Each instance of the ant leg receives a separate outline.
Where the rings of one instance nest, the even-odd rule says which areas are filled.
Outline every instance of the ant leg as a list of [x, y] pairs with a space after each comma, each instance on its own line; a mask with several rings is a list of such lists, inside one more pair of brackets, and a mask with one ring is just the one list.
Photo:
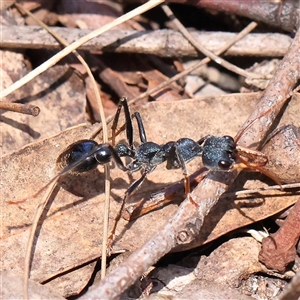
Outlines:
[[190, 194], [190, 184], [186, 167], [185, 161], [181, 153], [180, 148], [178, 142], [171, 142], [167, 144], [169, 144], [169, 149], [165, 150], [168, 155], [167, 156], [167, 169], [177, 169], [181, 167], [183, 173], [184, 179], [185, 190], [186, 194]]
[[247, 148], [237, 145], [236, 147], [238, 156], [240, 157], [241, 156], [245, 157], [248, 159], [248, 163], [251, 164], [256, 165], [260, 167], [264, 167], [268, 162], [268, 156], [263, 153], [259, 151]]
[[190, 183], [186, 167], [186, 165], [180, 151], [178, 146], [176, 142], [174, 145], [175, 149], [175, 152], [178, 159], [180, 163], [184, 177], [185, 189], [186, 196], [190, 194]]
[[113, 122], [111, 129], [112, 129], [112, 145], [115, 146], [115, 138], [117, 134], [116, 135], [116, 130], [119, 118], [119, 117], [121, 110], [122, 106], [121, 101], [120, 99], [118, 106]]
[[128, 197], [137, 189], [138, 189], [143, 182], [146, 178], [147, 175], [155, 169], [153, 168], [149, 169], [151, 170], [144, 170], [141, 177], [130, 185], [130, 186], [125, 193], [125, 195], [122, 201], [122, 203], [116, 218], [110, 234], [108, 240], [108, 248], [110, 252], [113, 241], [113, 237], [114, 237], [118, 222], [119, 222], [123, 213], [125, 204]]
[[143, 123], [140, 115], [139, 112], [134, 112], [136, 113], [133, 113], [131, 117], [136, 119], [138, 126], [139, 134], [141, 143], [143, 144], [147, 142], [146, 134], [145, 131]]
[[115, 145], [116, 129], [118, 124], [120, 113], [123, 106], [124, 109], [125, 117], [125, 121], [126, 135], [128, 143], [131, 149], [133, 148], [133, 130], [132, 121], [130, 117], [129, 107], [128, 106], [126, 97], [122, 97], [119, 102], [118, 108], [114, 118], [113, 123], [111, 128], [112, 130], [112, 144], [113, 146]]
[[[190, 180], [186, 167], [185, 161], [180, 151], [180, 149], [177, 142], [175, 142], [172, 147], [176, 148], [175, 149], [175, 153], [182, 169], [182, 170], [184, 177], [185, 191], [186, 195], [189, 200], [193, 205], [197, 206], [199, 205], [195, 202], [190, 194]], [[206, 139], [208, 136], [205, 137], [205, 138]]]
[[237, 157], [240, 162], [240, 163], [234, 165], [232, 169], [232, 170], [240, 168], [241, 169], [250, 169], [258, 171], [271, 179], [280, 186], [281, 190], [283, 190], [281, 182], [278, 179], [275, 175], [262, 168], [259, 164], [252, 163], [245, 160], [239, 155], [235, 156]]
[[111, 152], [113, 158], [119, 169], [121, 169], [121, 170], [126, 172], [127, 170], [128, 172], [128, 169], [124, 164], [117, 152], [110, 144], [106, 144], [106, 145], [109, 149]]

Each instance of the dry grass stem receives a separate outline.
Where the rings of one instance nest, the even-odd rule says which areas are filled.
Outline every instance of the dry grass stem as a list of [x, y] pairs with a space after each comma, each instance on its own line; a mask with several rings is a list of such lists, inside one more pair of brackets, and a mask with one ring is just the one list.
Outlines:
[[[154, 88], [147, 91], [141, 94], [135, 98], [129, 101], [129, 104], [132, 104], [159, 91], [167, 86], [173, 82], [174, 82], [180, 79], [189, 74], [195, 70], [206, 64], [210, 62], [211, 60], [210, 58], [206, 57], [204, 59], [187, 69], [174, 76], [168, 80], [158, 85]], [[221, 48], [217, 53], [216, 51], [216, 55], [220, 55], [221, 54], [227, 50], [234, 44], [238, 41], [242, 39], [257, 26], [257, 22], [251, 22], [248, 26], [235, 36], [232, 40], [228, 42], [223, 46]]]
[[173, 23], [187, 40], [199, 51], [212, 60], [218, 64], [231, 71], [247, 78], [256, 79], [266, 79], [270, 77], [262, 77], [261, 75], [249, 72], [246, 71], [230, 63], [229, 62], [210, 51], [197, 41], [194, 38], [182, 24], [174, 15], [170, 8], [165, 4], [163, 4], [162, 7], [167, 16], [168, 16]]
[[157, 0], [155, 1], [149, 1], [146, 3], [129, 12], [110, 23], [105, 25], [102, 27], [93, 31], [92, 32], [76, 41], [55, 55], [35, 69], [3, 91], [0, 92], [0, 97], [1, 99], [5, 97], [16, 90], [24, 85], [37, 76], [56, 64], [58, 62], [67, 55], [69, 54], [83, 44], [97, 36], [113, 28], [118, 25], [119, 25], [132, 18], [149, 10], [154, 7], [159, 5], [165, 1], [163, 0]]

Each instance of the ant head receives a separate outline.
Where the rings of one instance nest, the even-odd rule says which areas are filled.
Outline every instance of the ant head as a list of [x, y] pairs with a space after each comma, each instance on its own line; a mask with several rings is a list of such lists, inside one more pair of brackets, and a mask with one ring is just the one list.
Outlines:
[[230, 170], [233, 166], [235, 162], [235, 155], [237, 151], [234, 140], [231, 136], [216, 137], [212, 136], [205, 140], [203, 147], [202, 159], [204, 166], [211, 170], [220, 171], [225, 171]]

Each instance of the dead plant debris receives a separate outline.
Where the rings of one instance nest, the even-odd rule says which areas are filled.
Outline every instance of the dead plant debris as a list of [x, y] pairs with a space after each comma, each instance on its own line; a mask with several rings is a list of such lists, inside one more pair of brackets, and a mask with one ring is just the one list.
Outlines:
[[[167, 297], [197, 299], [203, 298], [234, 299], [288, 299], [289, 294], [294, 297], [299, 275], [299, 233], [299, 188], [263, 192], [259, 189], [274, 184], [271, 179], [258, 172], [209, 172], [206, 177], [200, 156], [187, 163], [187, 170], [191, 178], [192, 195], [185, 197], [182, 169], [168, 170], [165, 164], [160, 165], [148, 176], [143, 184], [128, 200], [126, 220], [121, 218], [112, 244], [109, 273], [104, 280], [98, 279], [104, 226], [105, 176], [103, 167], [78, 175], [70, 173], [60, 177], [37, 224], [29, 265], [29, 285], [24, 280], [26, 247], [35, 212], [45, 193], [32, 196], [58, 174], [56, 163], [58, 157], [71, 143], [92, 138], [99, 143], [104, 142], [98, 100], [100, 95], [107, 121], [112, 120], [120, 97], [126, 96], [131, 104], [131, 113], [140, 112], [148, 140], [161, 145], [187, 137], [197, 141], [207, 135], [235, 137], [246, 126], [245, 132], [237, 143], [241, 146], [262, 151], [268, 159], [265, 169], [282, 183], [300, 183], [300, 117], [299, 93], [288, 97], [299, 83], [300, 31], [296, 15], [300, 8], [296, 1], [261, 1], [256, 7], [245, 5], [242, 10], [237, 0], [229, 1], [168, 1], [169, 7], [160, 8], [158, 3], [140, 1], [140, 6], [133, 7], [131, 1], [72, 1], [60, 0], [55, 3], [50, 1], [25, 2], [5, 1], [1, 7], [0, 23], [2, 35], [1, 54], [1, 196], [1, 276], [4, 287], [0, 294], [3, 299], [41, 298], [58, 299], [74, 296], [84, 299], [137, 299], [142, 296], [160, 300]], [[139, 172], [127, 173], [110, 163], [110, 194], [109, 231], [116, 216], [125, 193], [130, 184], [141, 176]], [[22, 11], [16, 8], [21, 4], [71, 45], [97, 29], [103, 34], [77, 47], [96, 79], [96, 86], [86, 70], [71, 51], [54, 60], [64, 46]], [[248, 231], [268, 231], [262, 243], [249, 236]], [[275, 217], [289, 208], [288, 215], [279, 229]], [[140, 143], [137, 125], [133, 118], [135, 145]], [[50, 60], [47, 71], [41, 72], [36, 68]], [[125, 131], [116, 137], [117, 142], [126, 142]], [[252, 190], [247, 194], [233, 196], [239, 190]], [[192, 65], [209, 64], [192, 72]], [[174, 13], [172, 24], [163, 11], [169, 15]], [[133, 160], [127, 157], [121, 159], [127, 164]], [[126, 121], [122, 114], [119, 128]], [[261, 23], [250, 23], [248, 18]], [[152, 210], [154, 199], [158, 204]]]

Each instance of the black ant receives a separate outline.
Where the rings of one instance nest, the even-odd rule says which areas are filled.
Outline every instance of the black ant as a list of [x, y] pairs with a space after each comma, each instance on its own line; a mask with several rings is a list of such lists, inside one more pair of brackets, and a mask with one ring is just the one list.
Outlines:
[[[237, 169], [252, 169], [262, 173], [276, 182], [280, 187], [281, 185], [280, 181], [275, 176], [262, 168], [269, 162], [267, 156], [261, 152], [239, 146], [237, 143], [242, 133], [253, 123], [251, 122], [241, 133], [235, 140], [230, 136], [219, 137], [207, 135], [196, 142], [187, 138], [183, 138], [175, 142], [170, 142], [162, 146], [162, 149], [158, 150], [158, 156], [162, 157], [161, 151], [163, 152], [167, 161], [166, 169], [175, 169], [182, 168], [185, 182], [185, 191], [188, 195], [190, 186], [189, 179], [187, 175], [185, 164], [198, 156], [201, 156], [203, 166], [207, 168], [208, 170], [202, 173], [199, 181], [199, 177], [197, 180], [199, 182], [211, 171], [225, 172]], [[126, 213], [122, 216], [127, 220], [131, 220], [149, 212], [166, 203], [171, 202], [167, 199], [164, 200], [158, 200], [157, 205], [153, 201], [145, 206], [140, 202], [130, 206], [126, 209]], [[180, 159], [180, 151], [182, 155]]]
[[[260, 152], [244, 148], [237, 146], [237, 142], [242, 133], [238, 137], [235, 142], [231, 136], [216, 137], [214, 136], [206, 136], [197, 141], [187, 138], [182, 138], [175, 142], [172, 141], [162, 145], [147, 141], [143, 123], [139, 113], [135, 112], [130, 116], [129, 108], [125, 96], [120, 101], [114, 120], [112, 127], [112, 145], [108, 144], [99, 144], [92, 140], [82, 140], [72, 144], [58, 157], [57, 164], [62, 170], [45, 186], [34, 195], [35, 197], [57, 178], [70, 172], [76, 174], [90, 171], [96, 168], [99, 164], [103, 165], [113, 160], [121, 170], [129, 172], [135, 172], [142, 169], [142, 174], [140, 178], [132, 183], [125, 193], [119, 213], [115, 221], [110, 238], [111, 239], [116, 229], [117, 224], [122, 214], [126, 200], [137, 188], [139, 188], [149, 173], [150, 173], [159, 165], [166, 162], [166, 169], [182, 169], [185, 181], [185, 190], [188, 195], [190, 188], [187, 174], [186, 163], [199, 156], [202, 158], [203, 165], [210, 170], [217, 171], [227, 171], [238, 168], [249, 168], [258, 170], [277, 182], [279, 181], [273, 176], [261, 168], [268, 163], [268, 158]], [[120, 143], [114, 147], [117, 126], [119, 117], [122, 107], [124, 108], [125, 118], [125, 127], [128, 144]], [[137, 122], [141, 144], [137, 147], [134, 147], [133, 138], [133, 132], [132, 119], [135, 118]], [[120, 157], [129, 157], [133, 159], [126, 167]], [[243, 156], [250, 160], [242, 159]], [[247, 129], [252, 123], [245, 128]], [[20, 203], [21, 201], [13, 203]]]

